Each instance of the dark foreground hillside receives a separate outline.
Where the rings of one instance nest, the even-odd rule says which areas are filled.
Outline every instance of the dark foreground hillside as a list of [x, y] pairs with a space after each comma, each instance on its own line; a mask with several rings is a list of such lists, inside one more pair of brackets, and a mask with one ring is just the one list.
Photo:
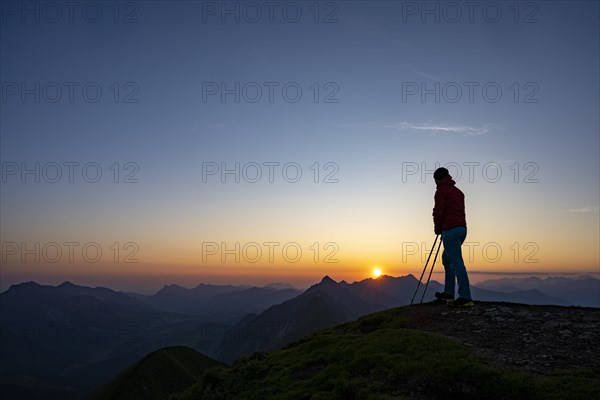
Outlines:
[[86, 398], [90, 400], [101, 400], [105, 399], [120, 400], [157, 400], [168, 398], [171, 393], [177, 393], [201, 380], [204, 372], [207, 368], [224, 365], [201, 354], [191, 348], [180, 346], [173, 346], [160, 349], [151, 353], [119, 374], [107, 383]]
[[442, 305], [430, 303], [393, 309], [368, 315], [355, 321], [317, 332], [282, 349], [241, 358], [230, 367], [205, 368], [202, 378], [183, 392], [174, 391], [169, 398], [183, 400], [220, 399], [341, 399], [516, 399], [583, 399], [600, 398], [600, 379], [597, 375], [600, 365], [600, 309], [550, 306], [532, 306], [504, 303], [478, 303], [474, 309], [452, 309]]

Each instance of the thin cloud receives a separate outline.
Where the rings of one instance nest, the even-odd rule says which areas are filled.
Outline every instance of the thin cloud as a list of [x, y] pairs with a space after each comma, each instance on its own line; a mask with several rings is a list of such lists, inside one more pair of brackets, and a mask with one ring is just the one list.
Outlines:
[[598, 213], [600, 209], [600, 207], [584, 207], [580, 208], [572, 209], [567, 210], [567, 212], [574, 213]]
[[413, 70], [413, 72], [420, 76], [433, 81], [438, 81], [442, 79], [438, 77], [427, 73], [422, 71], [416, 70], [417, 69]]
[[333, 127], [338, 128], [355, 128], [360, 127], [373, 126], [377, 124], [373, 122], [352, 122], [348, 123], [332, 123], [327, 125]]
[[477, 136], [485, 134], [489, 131], [489, 126], [477, 127], [461, 125], [433, 124], [424, 123], [422, 124], [418, 124], [406, 122], [401, 122], [399, 123], [385, 126], [388, 128], [393, 128], [402, 131], [424, 132], [435, 133], [441, 133], [458, 134], [470, 136]]

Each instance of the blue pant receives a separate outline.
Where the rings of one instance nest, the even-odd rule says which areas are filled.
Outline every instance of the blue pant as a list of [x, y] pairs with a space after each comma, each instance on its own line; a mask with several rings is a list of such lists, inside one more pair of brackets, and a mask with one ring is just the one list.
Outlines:
[[444, 293], [454, 296], [455, 292], [455, 281], [458, 281], [458, 294], [460, 298], [471, 299], [469, 281], [465, 265], [462, 257], [461, 246], [465, 239], [467, 234], [467, 227], [456, 227], [442, 232], [442, 238], [444, 249], [442, 256], [442, 261], [445, 271], [445, 284]]

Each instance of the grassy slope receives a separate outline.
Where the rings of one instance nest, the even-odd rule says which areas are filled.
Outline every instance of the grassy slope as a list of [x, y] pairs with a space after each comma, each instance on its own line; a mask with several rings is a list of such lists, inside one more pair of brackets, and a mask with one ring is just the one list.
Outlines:
[[318, 332], [283, 349], [267, 353], [258, 353], [238, 360], [231, 368], [221, 367], [207, 370], [202, 380], [176, 398], [181, 400], [224, 399], [260, 400], [269, 399], [362, 399], [506, 399], [522, 398], [539, 399], [583, 399], [600, 398], [600, 388], [589, 370], [556, 372], [546, 377], [534, 376], [487, 363], [474, 355], [459, 342], [437, 335], [401, 328], [397, 310], [388, 310], [364, 317], [356, 321]]

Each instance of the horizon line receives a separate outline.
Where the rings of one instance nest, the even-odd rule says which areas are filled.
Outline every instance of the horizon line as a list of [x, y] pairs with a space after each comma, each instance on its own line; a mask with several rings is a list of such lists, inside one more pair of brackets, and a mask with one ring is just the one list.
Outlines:
[[[174, 283], [164, 283], [162, 287], [156, 291], [158, 291], [167, 286], [175, 285], [187, 289], [193, 289], [201, 285], [228, 286], [234, 286], [252, 288], [264, 288], [274, 284], [283, 284], [292, 286], [293, 289], [300, 290], [306, 290], [311, 286], [320, 283], [326, 276], [338, 283], [348, 281], [344, 279], [336, 280], [329, 275], [331, 274], [326, 274], [321, 278], [306, 287], [299, 287], [289, 282], [277, 281], [270, 282], [262, 285], [224, 283], [211, 283], [201, 282], [189, 287]], [[596, 279], [600, 279], [600, 272], [591, 272], [587, 271], [579, 272], [522, 272], [518, 271], [510, 272], [478, 271], [469, 271], [469, 274], [486, 275], [506, 275], [521, 276], [526, 275], [530, 276], [549, 275], [547, 278], [564, 275], [577, 276], [582, 276], [589, 275]], [[4, 293], [13, 286], [32, 282], [41, 286], [46, 286], [57, 287], [65, 283], [70, 283], [77, 286], [93, 288], [107, 288], [115, 291], [124, 293], [128, 292], [137, 293], [132, 290], [119, 290], [113, 289], [109, 286], [100, 285], [92, 286], [87, 286], [84, 284], [79, 284], [72, 280], [67, 279], [55, 285], [37, 282], [36, 280], [25, 280], [18, 283], [14, 283], [10, 285], [4, 290], [0, 292], [0, 294]], [[380, 277], [385, 277], [398, 278], [411, 276], [416, 277], [412, 272], [405, 275], [393, 276], [386, 273]], [[369, 279], [377, 280], [379, 278], [370, 277], [353, 281], [352, 283], [358, 282]], [[435, 274], [441, 274], [445, 271], [434, 271]]]

